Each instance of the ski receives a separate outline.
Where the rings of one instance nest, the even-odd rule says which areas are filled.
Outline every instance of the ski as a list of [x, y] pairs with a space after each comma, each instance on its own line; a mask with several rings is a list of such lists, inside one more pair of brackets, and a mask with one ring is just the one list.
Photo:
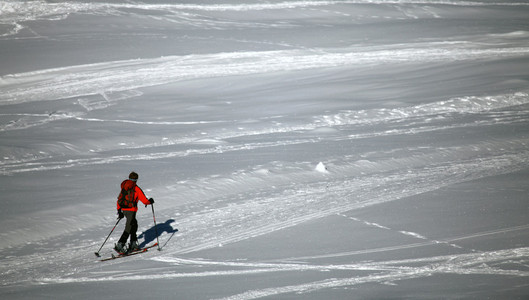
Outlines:
[[125, 257], [139, 254], [144, 253], [148, 251], [148, 249], [158, 246], [158, 243], [155, 243], [155, 244], [148, 246], [145, 247], [128, 253], [123, 253], [116, 255], [112, 254], [112, 256], [107, 258], [102, 259], [99, 261], [105, 261], [112, 260]]

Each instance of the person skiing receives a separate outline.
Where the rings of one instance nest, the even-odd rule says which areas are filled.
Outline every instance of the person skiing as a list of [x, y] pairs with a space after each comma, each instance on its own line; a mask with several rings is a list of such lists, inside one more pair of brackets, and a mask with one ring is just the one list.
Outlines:
[[[124, 180], [121, 184], [121, 191], [118, 197], [117, 204], [118, 218], [121, 219], [126, 217], [126, 225], [124, 231], [114, 249], [119, 253], [126, 253], [139, 249], [136, 231], [137, 233], [138, 225], [136, 215], [138, 209], [137, 205], [139, 200], [146, 205], [151, 205], [155, 202], [153, 198], [147, 199], [147, 198], [142, 190], [136, 183], [139, 177], [136, 172], [131, 172], [128, 179]], [[125, 245], [130, 235], [130, 241], [128, 249]]]

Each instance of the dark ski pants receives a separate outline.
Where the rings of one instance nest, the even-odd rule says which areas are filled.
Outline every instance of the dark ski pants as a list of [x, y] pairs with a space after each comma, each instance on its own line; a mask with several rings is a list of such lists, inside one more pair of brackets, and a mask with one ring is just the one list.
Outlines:
[[126, 224], [125, 229], [120, 239], [119, 238], [119, 242], [125, 244], [127, 241], [130, 234], [130, 238], [131, 242], [136, 241], [137, 241], [137, 234], [138, 225], [136, 217], [137, 212], [131, 211], [123, 211], [123, 213], [126, 218]]

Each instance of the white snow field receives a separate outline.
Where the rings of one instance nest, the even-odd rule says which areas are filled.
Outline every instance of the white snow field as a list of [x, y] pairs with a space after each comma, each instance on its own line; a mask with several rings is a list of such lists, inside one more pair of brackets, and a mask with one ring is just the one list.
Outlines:
[[[122, 1], [0, 0], [0, 298], [8, 299], [529, 299], [529, 1], [385, 0], [183, 0]], [[159, 240], [161, 249], [102, 263], [95, 255], [116, 222], [115, 204], [121, 182], [133, 170], [140, 174], [139, 185], [155, 202], [156, 231], [151, 208], [140, 206], [138, 216], [141, 245], [150, 245]], [[125, 225], [121, 221], [99, 254], [108, 258]]]

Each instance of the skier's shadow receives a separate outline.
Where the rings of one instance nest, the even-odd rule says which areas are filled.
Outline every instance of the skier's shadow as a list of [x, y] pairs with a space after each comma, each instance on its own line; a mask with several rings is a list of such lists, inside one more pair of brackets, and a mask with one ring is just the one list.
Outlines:
[[144, 238], [144, 241], [140, 244], [140, 248], [144, 247], [157, 239], [157, 237], [161, 236], [162, 233], [166, 232], [171, 235], [164, 245], [159, 245], [160, 249], [164, 247], [174, 235], [178, 230], [179, 229], [174, 229], [170, 224], [176, 221], [174, 219], [170, 219], [163, 223], [157, 224], [156, 228], [155, 225], [138, 236], [139, 239]]

